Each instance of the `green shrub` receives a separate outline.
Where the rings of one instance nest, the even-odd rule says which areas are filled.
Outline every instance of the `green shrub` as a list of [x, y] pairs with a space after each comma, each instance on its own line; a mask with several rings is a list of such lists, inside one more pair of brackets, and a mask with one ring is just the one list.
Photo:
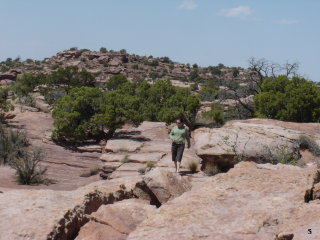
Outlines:
[[188, 168], [192, 173], [196, 173], [198, 168], [198, 163], [196, 162], [189, 162], [188, 164]]
[[101, 53], [107, 53], [108, 52], [106, 48], [105, 47], [101, 47], [100, 50]]
[[21, 184], [29, 185], [34, 184], [47, 183], [47, 181], [44, 177], [43, 174], [44, 175], [47, 169], [42, 169], [39, 164], [43, 160], [44, 156], [42, 151], [39, 149], [35, 149], [31, 150], [27, 150], [23, 151], [21, 155], [15, 159], [15, 161], [10, 162], [10, 166], [16, 170], [16, 177], [17, 181]]
[[141, 175], [145, 174], [146, 169], [144, 168], [140, 168], [137, 170]]
[[36, 107], [36, 102], [33, 96], [31, 95], [33, 94], [26, 94], [28, 95], [19, 98], [19, 103], [26, 106], [33, 107], [33, 108]]
[[211, 106], [211, 110], [206, 112], [202, 113], [202, 117], [205, 119], [210, 120], [212, 122], [213, 122], [218, 125], [223, 125], [225, 121], [224, 118], [223, 110], [223, 106], [220, 105], [216, 103], [212, 103]]
[[155, 164], [152, 162], [147, 162], [146, 166], [148, 167], [146, 168], [150, 168], [150, 169], [155, 167]]
[[120, 52], [122, 54], [127, 54], [127, 53], [126, 49], [121, 49]]
[[280, 145], [282, 146], [277, 146], [276, 148], [271, 150], [272, 154], [270, 159], [272, 164], [277, 164], [279, 163], [284, 164], [297, 165], [299, 158], [300, 160], [300, 155], [298, 149], [293, 149], [286, 145]]
[[10, 87], [6, 87], [4, 88], [0, 88], [0, 121], [2, 121], [4, 117], [5, 112], [7, 112], [14, 109], [14, 107], [8, 99], [8, 92], [10, 91]]
[[305, 78], [294, 77], [291, 79], [285, 76], [280, 76], [276, 78], [268, 78], [263, 81], [261, 88], [261, 93], [257, 94], [254, 98], [255, 113], [257, 117], [276, 119], [285, 121], [304, 122], [318, 122], [320, 118], [320, 89], [311, 82], [304, 79]]
[[13, 130], [7, 129], [2, 125], [0, 125], [0, 164], [9, 164], [12, 162], [14, 162], [16, 158], [21, 157], [22, 153], [29, 145], [29, 143], [25, 132], [17, 130]]
[[91, 73], [84, 69], [80, 70], [77, 66], [68, 66], [64, 68], [59, 68], [57, 71], [53, 72], [46, 77], [45, 83], [51, 86], [57, 86], [64, 87], [67, 91], [71, 89], [71, 88], [83, 86], [92, 87], [96, 86], [95, 85], [95, 79], [93, 75]]
[[15, 93], [20, 97], [26, 96], [33, 92], [34, 89], [41, 84], [44, 84], [45, 82], [45, 75], [43, 74], [33, 74], [27, 73], [18, 77], [15, 83], [14, 88]]
[[144, 65], [153, 66], [154, 67], [159, 66], [159, 62], [157, 60], [154, 60], [150, 61], [144, 61]]
[[171, 61], [169, 57], [166, 56], [162, 58], [162, 61], [165, 63], [170, 63]]
[[307, 149], [315, 156], [320, 156], [320, 148], [318, 144], [310, 137], [306, 135], [300, 135], [298, 141], [298, 142], [300, 149]]
[[106, 88], [110, 91], [118, 89], [120, 86], [124, 84], [129, 82], [126, 76], [122, 74], [117, 74], [119, 75], [115, 75], [110, 78], [105, 84]]

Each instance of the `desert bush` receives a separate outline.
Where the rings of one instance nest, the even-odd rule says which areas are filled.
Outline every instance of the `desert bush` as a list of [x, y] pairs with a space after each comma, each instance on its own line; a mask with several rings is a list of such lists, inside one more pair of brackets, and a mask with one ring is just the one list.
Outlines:
[[59, 88], [59, 87], [57, 88], [40, 88], [40, 93], [45, 97], [45, 101], [49, 104], [52, 105], [61, 98], [68, 93], [67, 92], [64, 88]]
[[2, 121], [4, 117], [5, 112], [7, 112], [14, 109], [14, 107], [10, 102], [8, 99], [8, 92], [10, 91], [10, 87], [5, 87], [7, 88], [0, 88], [0, 121]]
[[26, 150], [22, 151], [21, 155], [16, 158], [15, 160], [10, 162], [10, 166], [16, 170], [16, 177], [17, 181], [21, 184], [29, 185], [34, 184], [47, 183], [47, 179], [45, 179], [43, 175], [44, 175], [47, 169], [42, 169], [39, 164], [43, 160], [44, 156], [44, 155], [41, 149], [35, 149], [31, 150]]
[[100, 170], [100, 167], [96, 167], [89, 169], [89, 171], [85, 172], [80, 175], [80, 177], [88, 177], [98, 174]]
[[113, 76], [105, 83], [105, 87], [110, 91], [116, 90], [117, 89], [122, 85], [129, 82], [126, 76], [122, 74], [118, 74]]
[[100, 50], [101, 53], [107, 53], [107, 49], [105, 47], [101, 47]]
[[203, 101], [213, 101], [217, 99], [219, 91], [217, 89], [205, 87], [206, 88], [202, 88], [199, 92], [199, 96], [202, 102]]
[[7, 164], [15, 161], [16, 158], [21, 157], [22, 153], [25, 148], [29, 146], [29, 143], [26, 136], [26, 133], [22, 131], [6, 129], [3, 125], [0, 125], [0, 164]]
[[170, 63], [171, 61], [169, 57], [166, 56], [162, 58], [162, 61], [165, 63]]
[[297, 141], [299, 145], [300, 149], [307, 149], [315, 156], [320, 156], [320, 149], [319, 145], [315, 142], [315, 140], [310, 137], [306, 135], [300, 135], [298, 141]]
[[188, 168], [192, 173], [196, 173], [196, 172], [198, 168], [198, 163], [196, 162], [189, 162], [188, 164]]
[[146, 166], [148, 167], [146, 168], [150, 168], [150, 169], [155, 167], [155, 164], [152, 162], [147, 162]]
[[257, 117], [266, 118], [279, 119], [277, 120], [300, 122], [317, 122], [320, 118], [320, 89], [311, 82], [303, 78], [295, 77], [290, 79], [286, 76], [280, 76], [276, 78], [266, 78], [261, 85], [261, 92], [254, 97], [254, 101], [255, 113]]
[[41, 74], [33, 74], [27, 73], [18, 77], [16, 81], [13, 89], [18, 96], [21, 97], [26, 96], [32, 92], [33, 92], [34, 88], [39, 85], [44, 83], [45, 81], [45, 75], [40, 73]]
[[126, 49], [121, 49], [120, 52], [122, 54], [127, 54], [127, 53]]
[[96, 86], [95, 85], [95, 79], [93, 75], [89, 72], [84, 69], [80, 69], [76, 66], [66, 66], [68, 67], [60, 68], [53, 72], [46, 77], [45, 82], [47, 84], [50, 86], [57, 86], [64, 87], [67, 91], [71, 89], [71, 88], [83, 86], [92, 87]]
[[209, 111], [202, 113], [202, 118], [209, 121], [214, 123], [219, 126], [224, 124], [225, 120], [224, 119], [223, 106], [219, 104], [215, 103], [213, 103], [211, 104], [211, 108]]
[[277, 164], [279, 163], [284, 164], [297, 165], [301, 155], [300, 155], [298, 147], [291, 147], [285, 144], [284, 145], [272, 146], [273, 147], [265, 146], [264, 148], [264, 152], [260, 158], [262, 158], [266, 160], [271, 162], [273, 164]]
[[275, 164], [280, 163], [285, 164], [296, 165], [299, 159], [300, 159], [300, 155], [298, 151], [298, 150], [293, 151], [286, 145], [282, 145], [284, 146], [278, 146], [276, 150], [276, 152], [271, 159], [272, 163]]
[[129, 161], [129, 156], [127, 155], [125, 155], [121, 160], [122, 163], [128, 163]]
[[137, 170], [141, 175], [145, 174], [146, 170], [145, 168], [140, 168]]
[[144, 61], [144, 65], [156, 67], [157, 66], [159, 66], [159, 62], [157, 60], [154, 60], [150, 61]]
[[31, 95], [33, 94], [28, 94], [25, 96], [23, 96], [18, 99], [19, 104], [31, 107], [36, 107], [36, 102], [33, 96]]

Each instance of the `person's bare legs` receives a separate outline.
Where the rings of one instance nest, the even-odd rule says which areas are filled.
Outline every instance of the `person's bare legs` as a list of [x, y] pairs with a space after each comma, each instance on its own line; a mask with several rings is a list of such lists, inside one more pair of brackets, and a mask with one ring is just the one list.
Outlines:
[[176, 172], [180, 173], [178, 172], [180, 172], [180, 168], [181, 162], [177, 161], [176, 163], [177, 167], [176, 168]]
[[174, 161], [175, 167], [175, 172], [177, 172], [177, 161]]

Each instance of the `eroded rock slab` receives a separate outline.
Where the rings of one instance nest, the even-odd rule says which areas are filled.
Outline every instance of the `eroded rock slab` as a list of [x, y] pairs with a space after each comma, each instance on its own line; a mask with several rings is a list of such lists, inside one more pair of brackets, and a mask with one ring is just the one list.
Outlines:
[[[141, 223], [134, 232], [129, 235], [128, 240], [140, 240], [183, 239], [187, 240], [196, 239], [202, 239], [219, 240], [223, 239], [234, 240], [267, 240], [274, 239], [277, 234], [288, 229], [282, 227], [294, 220], [298, 209], [311, 203], [305, 203], [306, 197], [319, 177], [317, 170], [313, 168], [302, 168], [285, 165], [258, 164], [251, 162], [241, 162], [227, 173], [219, 174], [207, 180], [185, 193], [164, 205], [154, 214]], [[311, 218], [318, 218], [317, 211], [313, 214], [310, 210]], [[319, 205], [313, 205], [317, 210]]]
[[212, 163], [217, 165], [222, 169], [228, 169], [232, 167], [240, 160], [250, 160], [262, 163], [270, 161], [273, 157], [279, 155], [282, 151], [291, 154], [297, 150], [297, 145], [296, 141], [304, 132], [287, 128], [280, 126], [268, 124], [255, 123], [253, 119], [251, 122], [235, 121], [228, 122], [224, 127], [211, 129], [205, 128], [199, 129], [194, 132], [196, 154], [204, 160], [204, 165]]
[[99, 208], [97, 212], [93, 213], [90, 217], [90, 221], [82, 228], [76, 240], [94, 239], [113, 240], [119, 240], [126, 239], [128, 234], [134, 230], [140, 222], [155, 212], [156, 208], [155, 206], [151, 206], [148, 201], [143, 200], [139, 199], [128, 199], [109, 205], [104, 205]]
[[132, 192], [137, 183], [141, 182], [141, 177], [127, 177], [120, 180], [118, 179], [108, 181], [107, 185], [105, 181], [99, 181], [73, 191], [32, 190], [12, 190], [1, 193], [0, 204], [0, 225], [1, 239], [28, 240], [35, 239], [39, 240], [43, 239], [58, 240], [70, 239], [79, 229], [84, 224], [88, 221], [86, 215], [95, 211], [103, 204], [111, 203], [125, 199], [135, 197]]

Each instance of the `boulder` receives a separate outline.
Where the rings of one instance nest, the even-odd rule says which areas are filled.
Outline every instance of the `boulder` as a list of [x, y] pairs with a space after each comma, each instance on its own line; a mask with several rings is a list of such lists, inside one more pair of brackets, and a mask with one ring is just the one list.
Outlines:
[[69, 59], [72, 58], [77, 58], [81, 56], [82, 52], [78, 50], [66, 50], [68, 51], [63, 51], [58, 53], [57, 56], [60, 58], [65, 58]]
[[[306, 234], [309, 222], [314, 229], [314, 236], [319, 236], [318, 228], [319, 224], [318, 218], [319, 204], [308, 205], [317, 201], [305, 202], [310, 190], [319, 179], [319, 171], [313, 168], [303, 168], [286, 165], [257, 164], [253, 162], [241, 162], [228, 172], [216, 175], [207, 179], [202, 183], [166, 204], [162, 205], [154, 214], [146, 219], [128, 236], [127, 240], [141, 240], [184, 239], [188, 240], [197, 239], [219, 240], [223, 239], [242, 240], [266, 240], [275, 239], [276, 235], [286, 232], [293, 233], [293, 228], [284, 227], [296, 222], [295, 226], [304, 226], [300, 228]], [[305, 208], [310, 210], [307, 214], [311, 221], [304, 223], [303, 217], [296, 221], [297, 209]], [[310, 235], [306, 235], [297, 239], [309, 239]]]
[[11, 80], [12, 81], [16, 79], [18, 75], [22, 73], [23, 72], [19, 69], [10, 69], [9, 71], [2, 73], [0, 73], [0, 80], [9, 80], [9, 81]]
[[179, 175], [178, 173], [170, 172], [167, 170], [157, 167], [148, 172], [143, 178], [144, 181], [148, 187], [162, 204], [179, 196], [185, 192], [191, 190], [191, 185], [189, 181], [185, 178]]
[[261, 124], [252, 122], [231, 121], [221, 128], [215, 128], [211, 129], [205, 128], [198, 129], [194, 132], [195, 148], [197, 155], [204, 160], [203, 167], [210, 164], [218, 165], [222, 169], [228, 169], [234, 166], [238, 161], [249, 160], [259, 162], [267, 162], [282, 152], [286, 154], [294, 154], [297, 150], [297, 145], [296, 141], [303, 132], [274, 125]]
[[121, 65], [122, 64], [122, 60], [118, 58], [112, 58], [108, 63], [109, 66], [117, 67]]

